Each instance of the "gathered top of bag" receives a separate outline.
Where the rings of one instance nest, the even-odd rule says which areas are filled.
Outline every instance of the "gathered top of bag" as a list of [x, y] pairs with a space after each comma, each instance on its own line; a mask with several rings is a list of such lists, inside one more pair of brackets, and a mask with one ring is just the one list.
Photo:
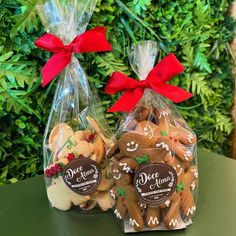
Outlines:
[[40, 17], [43, 24], [48, 32], [56, 35], [62, 39], [65, 44], [69, 43], [79, 34], [83, 33], [86, 29], [95, 7], [97, 0], [72, 0], [68, 1], [64, 0], [49, 0], [45, 3], [37, 6], [38, 13]]

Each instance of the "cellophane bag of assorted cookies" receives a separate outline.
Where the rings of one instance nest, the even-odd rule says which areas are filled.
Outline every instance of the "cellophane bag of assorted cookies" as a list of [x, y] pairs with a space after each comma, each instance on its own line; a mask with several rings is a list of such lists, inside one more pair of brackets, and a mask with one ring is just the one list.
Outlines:
[[117, 140], [115, 144], [108, 152], [114, 184], [110, 190], [111, 195], [115, 201], [114, 213], [119, 220], [123, 222], [125, 232], [160, 230], [175, 230], [185, 228], [192, 223], [192, 219], [196, 211], [198, 180], [198, 172], [196, 150], [196, 135], [176, 109], [171, 100], [178, 102], [190, 98], [191, 94], [180, 88], [166, 84], [169, 79], [182, 72], [184, 68], [173, 54], [168, 55], [154, 67], [158, 51], [156, 42], [146, 41], [132, 47], [130, 54], [130, 63], [138, 77], [137, 81], [119, 72], [113, 73], [106, 87], [106, 93], [113, 94], [117, 92], [124, 91], [117, 103], [109, 110], [113, 112], [124, 111], [118, 127], [116, 136]]
[[111, 133], [104, 117], [103, 111], [97, 95], [91, 92], [86, 74], [75, 55], [75, 53], [95, 51], [93, 52], [112, 50], [105, 37], [105, 27], [97, 27], [91, 30], [85, 32], [86, 28], [95, 6], [96, 0], [73, 0], [69, 1], [51, 0], [38, 6], [38, 13], [48, 33], [39, 38], [35, 43], [38, 47], [54, 53], [42, 70], [43, 78], [43, 85], [49, 83], [55, 75], [60, 74], [56, 82], [57, 84], [47, 125], [45, 131], [43, 144], [44, 158], [44, 170], [47, 194], [51, 206], [63, 211], [68, 210], [72, 207], [87, 211], [94, 208], [106, 211], [112, 207], [113, 202], [108, 191], [112, 182], [112, 180], [107, 172], [107, 164], [105, 156], [107, 148], [112, 145], [111, 137]]

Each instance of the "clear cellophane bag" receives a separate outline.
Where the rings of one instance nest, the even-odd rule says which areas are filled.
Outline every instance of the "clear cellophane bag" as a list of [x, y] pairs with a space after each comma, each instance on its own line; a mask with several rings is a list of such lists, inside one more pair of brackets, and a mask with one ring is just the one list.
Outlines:
[[[196, 136], [172, 103], [162, 96], [150, 89], [145, 89], [143, 96], [136, 106], [128, 113], [123, 113], [118, 126], [116, 136], [116, 143], [108, 152], [108, 156], [114, 181], [110, 194], [116, 202], [114, 209], [115, 214], [123, 223], [125, 232], [149, 231], [154, 230], [173, 230], [185, 228], [191, 223], [196, 210], [198, 181], [197, 153]], [[144, 42], [132, 47], [130, 54], [130, 64], [140, 80], [144, 80], [152, 69], [156, 60], [158, 50], [156, 42], [148, 41]]]
[[[72, 54], [71, 61], [64, 71], [59, 75], [50, 113], [44, 135], [43, 146], [45, 179], [48, 198], [52, 207], [62, 210], [68, 210], [72, 207], [76, 207], [83, 210], [90, 210], [94, 208], [105, 211], [111, 208], [113, 203], [110, 197], [108, 190], [112, 182], [107, 171], [106, 151], [112, 144], [111, 138], [112, 134], [104, 117], [104, 113], [99, 99], [97, 93], [92, 93], [89, 85], [87, 76], [76, 57]], [[56, 0], [50, 0], [37, 7], [38, 13], [44, 26], [48, 32], [57, 36], [66, 44], [70, 43], [77, 35], [85, 31], [96, 4], [96, 0], [74, 0], [70, 1]]]

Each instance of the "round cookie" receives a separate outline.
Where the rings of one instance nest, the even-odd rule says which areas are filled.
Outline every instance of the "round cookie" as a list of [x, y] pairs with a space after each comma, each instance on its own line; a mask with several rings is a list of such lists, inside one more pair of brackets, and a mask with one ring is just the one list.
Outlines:
[[74, 134], [74, 133], [71, 127], [65, 123], [61, 123], [57, 125], [56, 125], [52, 130], [49, 136], [49, 147], [52, 151], [56, 152], [61, 149], [61, 148], [68, 139], [68, 138]]

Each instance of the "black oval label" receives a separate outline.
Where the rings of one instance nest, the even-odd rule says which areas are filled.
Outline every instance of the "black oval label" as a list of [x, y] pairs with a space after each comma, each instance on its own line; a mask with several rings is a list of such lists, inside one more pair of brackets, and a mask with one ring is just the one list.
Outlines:
[[88, 158], [76, 158], [68, 163], [64, 168], [62, 175], [64, 181], [67, 186], [73, 191], [81, 195], [86, 195], [90, 194], [95, 191], [99, 184], [100, 184], [101, 178], [101, 172], [99, 167], [96, 162]]
[[172, 195], [176, 188], [177, 180], [177, 176], [176, 172], [174, 168], [166, 164], [160, 163], [151, 163], [153, 164], [148, 164], [140, 166], [140, 168], [136, 171], [134, 179], [134, 186], [138, 197], [141, 202], [149, 204], [154, 205], [162, 203], [166, 200]]

